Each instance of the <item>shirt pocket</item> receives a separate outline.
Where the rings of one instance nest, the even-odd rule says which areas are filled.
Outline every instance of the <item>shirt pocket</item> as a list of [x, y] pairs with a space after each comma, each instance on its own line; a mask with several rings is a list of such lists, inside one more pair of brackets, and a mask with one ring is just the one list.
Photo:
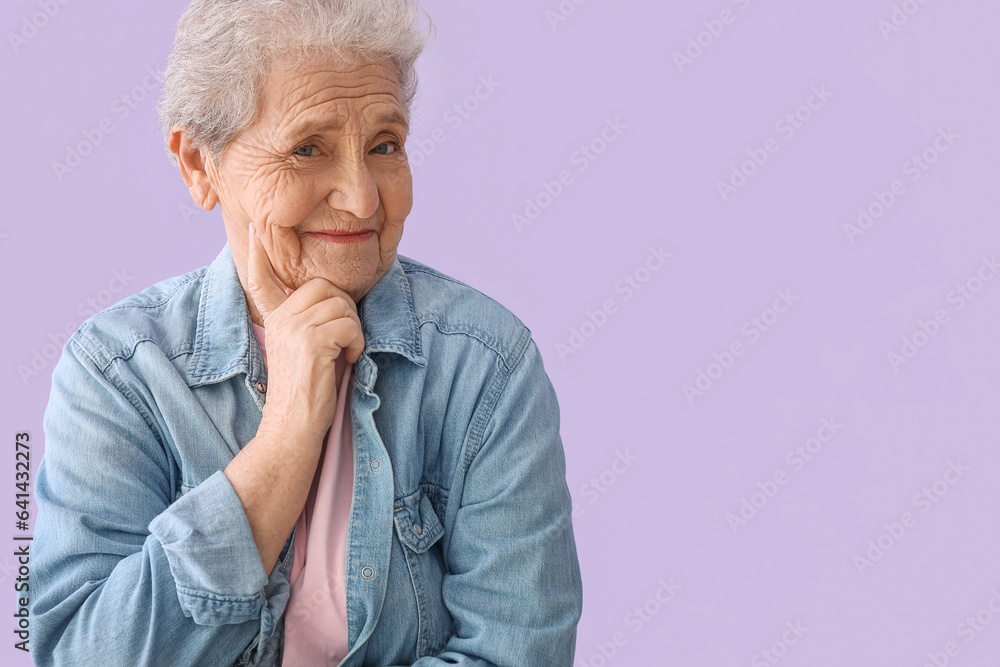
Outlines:
[[440, 540], [445, 531], [427, 493], [422, 488], [409, 495], [396, 501], [393, 514], [397, 536], [402, 546], [416, 598], [418, 622], [416, 656], [435, 655], [441, 651], [450, 637], [452, 629], [452, 619], [443, 602], [442, 590], [445, 568]]

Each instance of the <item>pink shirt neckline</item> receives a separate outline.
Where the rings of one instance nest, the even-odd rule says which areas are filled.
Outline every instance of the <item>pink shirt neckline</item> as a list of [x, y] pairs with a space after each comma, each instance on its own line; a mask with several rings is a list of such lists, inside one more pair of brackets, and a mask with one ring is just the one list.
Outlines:
[[[289, 667], [339, 663], [348, 652], [348, 633], [346, 607], [346, 537], [353, 494], [354, 471], [352, 426], [349, 399], [353, 377], [353, 366], [342, 354], [336, 361], [335, 374], [338, 387], [337, 404], [333, 422], [328, 432], [306, 504], [296, 523], [290, 597], [285, 609], [283, 664]], [[266, 364], [265, 329], [252, 322], [256, 335]]]

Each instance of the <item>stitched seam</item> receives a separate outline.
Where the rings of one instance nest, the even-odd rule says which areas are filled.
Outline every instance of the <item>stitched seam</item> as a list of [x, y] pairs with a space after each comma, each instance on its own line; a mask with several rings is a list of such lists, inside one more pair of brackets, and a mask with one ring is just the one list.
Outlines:
[[[129, 388], [121, 380], [119, 374], [111, 371], [111, 367], [114, 361], [118, 360], [117, 357], [110, 360], [105, 368], [99, 369], [102, 375], [120, 394], [124, 396], [140, 416], [143, 420], [167, 457], [168, 463], [170, 458], [166, 453], [166, 448], [163, 442], [160, 438], [151, 415], [148, 415]], [[87, 355], [93, 363], [97, 366], [89, 352], [78, 343], [77, 344]]]
[[521, 338], [527, 342], [520, 346], [520, 352], [512, 368], [505, 365], [506, 373], [500, 373], [501, 377], [495, 381], [488, 394], [482, 398], [474, 413], [470, 433], [469, 442], [475, 444], [463, 455], [463, 466], [462, 475], [465, 475], [482, 446], [482, 440], [486, 425], [491, 417], [511, 378], [523, 360], [527, 351], [532, 344], [530, 332], [526, 332], [526, 338]]
[[226, 603], [239, 603], [241, 604], [252, 603], [263, 599], [263, 593], [258, 593], [248, 596], [225, 596], [198, 590], [188, 588], [177, 584], [177, 590], [187, 596], [206, 600], [206, 601]]
[[[72, 339], [84, 351], [94, 364], [103, 373], [117, 360], [128, 360], [135, 356], [137, 349], [141, 343], [147, 342], [151, 343], [160, 350], [153, 339], [147, 336], [136, 339], [131, 347], [121, 352], [112, 353], [106, 345], [100, 344], [103, 352], [106, 353], [102, 357], [107, 358], [107, 361], [102, 367], [94, 356], [84, 344], [82, 335], [79, 336], [75, 334]], [[164, 353], [168, 360], [172, 360], [185, 354], [191, 354], [194, 350], [189, 343], [173, 352], [168, 353]], [[96, 340], [91, 336], [87, 335], [87, 340]]]
[[436, 320], [427, 320], [420, 322], [421, 326], [428, 323], [434, 325], [437, 330], [442, 334], [447, 335], [463, 335], [473, 339], [477, 340], [487, 348], [494, 352], [498, 359], [509, 372], [511, 369], [505, 357], [496, 344], [471, 331], [450, 331], [443, 329], [441, 325]]
[[199, 279], [206, 269], [204, 267], [197, 270], [195, 274], [188, 278], [178, 283], [171, 292], [164, 297], [163, 300], [153, 304], [129, 303], [118, 304], [105, 309], [101, 313], [117, 310], [131, 308], [151, 309], [160, 307], [172, 298], [181, 287], [192, 281]]

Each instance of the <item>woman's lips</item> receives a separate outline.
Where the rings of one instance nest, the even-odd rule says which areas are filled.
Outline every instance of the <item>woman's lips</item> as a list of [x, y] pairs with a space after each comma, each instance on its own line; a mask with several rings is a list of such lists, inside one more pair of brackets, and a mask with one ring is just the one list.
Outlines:
[[366, 240], [373, 234], [373, 230], [368, 230], [360, 232], [351, 232], [339, 230], [324, 230], [319, 232], [307, 232], [306, 235], [314, 237], [324, 241], [336, 243], [345, 243], [360, 242]]

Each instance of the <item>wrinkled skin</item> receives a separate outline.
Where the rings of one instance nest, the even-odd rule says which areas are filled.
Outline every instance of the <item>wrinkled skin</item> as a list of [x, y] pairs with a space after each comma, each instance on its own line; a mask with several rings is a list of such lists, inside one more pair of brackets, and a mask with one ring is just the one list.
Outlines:
[[[412, 179], [404, 146], [408, 130], [404, 118], [398, 78], [388, 63], [362, 64], [325, 63], [289, 69], [278, 64], [266, 81], [260, 118], [229, 144], [219, 164], [214, 164], [207, 147], [194, 152], [185, 129], [175, 126], [170, 147], [179, 157], [183, 177], [196, 203], [208, 210], [221, 206], [228, 239], [254, 323], [263, 323], [248, 289], [247, 272], [249, 225], [253, 223], [280, 283], [296, 290], [313, 278], [324, 277], [358, 302], [394, 262], [405, 219], [412, 208]], [[372, 229], [374, 233], [364, 241], [352, 243], [330, 243], [307, 233], [325, 229], [357, 230]]]

